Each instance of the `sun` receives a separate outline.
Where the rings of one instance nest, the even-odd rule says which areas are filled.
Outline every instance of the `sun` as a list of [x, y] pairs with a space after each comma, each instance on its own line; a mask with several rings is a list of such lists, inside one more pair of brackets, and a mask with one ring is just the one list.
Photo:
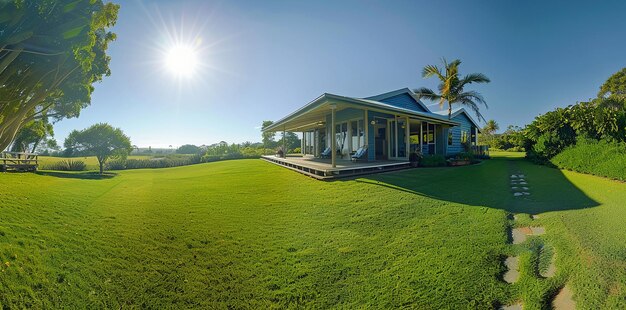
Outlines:
[[187, 78], [191, 78], [197, 70], [199, 65], [198, 52], [194, 47], [190, 45], [179, 44], [173, 46], [166, 52], [165, 59], [165, 65], [168, 71], [179, 77]]

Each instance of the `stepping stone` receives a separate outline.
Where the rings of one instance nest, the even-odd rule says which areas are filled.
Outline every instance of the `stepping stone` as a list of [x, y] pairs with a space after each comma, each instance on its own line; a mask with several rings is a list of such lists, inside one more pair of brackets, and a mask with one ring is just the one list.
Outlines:
[[539, 215], [530, 215], [531, 219], [536, 220], [540, 218]]
[[530, 227], [531, 233], [531, 235], [541, 235], [545, 234], [545, 228], [543, 227]]
[[568, 310], [575, 309], [576, 305], [573, 299], [573, 293], [567, 284], [566, 284], [556, 296], [552, 303], [553, 309], [558, 310]]
[[517, 184], [523, 185], [527, 185], [527, 182], [520, 182]]
[[522, 227], [520, 228], [516, 228], [512, 229], [511, 234], [512, 232], [512, 239], [513, 244], [518, 244], [522, 243], [526, 240], [527, 236], [541, 235], [545, 234], [545, 228], [543, 227]]
[[519, 174], [518, 177], [521, 178], [525, 178], [525, 175], [523, 174]]
[[519, 187], [514, 186], [510, 188], [513, 190], [517, 190]]
[[529, 190], [529, 188], [527, 187], [522, 187], [523, 190]]
[[507, 271], [503, 276], [503, 280], [508, 283], [514, 283], [518, 281], [519, 277], [519, 258], [517, 257], [507, 257], [504, 263], [508, 270]]
[[526, 234], [520, 229], [522, 228], [515, 228], [514, 230], [513, 228], [511, 232], [512, 236], [512, 243], [515, 244], [519, 244], [523, 243], [526, 239]]
[[511, 178], [516, 179], [514, 178], [518, 178], [518, 176], [516, 175], [511, 175]]
[[528, 192], [522, 192], [523, 195], [530, 195], [530, 193]]
[[519, 179], [518, 180], [518, 181], [523, 182], [525, 182], [525, 179], [521, 178]]
[[504, 306], [500, 307], [500, 310], [522, 310], [523, 308], [523, 306], [521, 302], [519, 302], [517, 303], [512, 305]]
[[524, 195], [520, 192], [516, 192], [512, 194], [515, 196], [515, 197]]

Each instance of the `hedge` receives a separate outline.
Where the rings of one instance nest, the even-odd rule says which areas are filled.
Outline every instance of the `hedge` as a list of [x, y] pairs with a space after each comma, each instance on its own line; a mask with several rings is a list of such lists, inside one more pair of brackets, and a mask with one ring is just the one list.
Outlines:
[[626, 143], [620, 142], [613, 142], [602, 140], [598, 141], [594, 140], [584, 140], [580, 139], [575, 145], [568, 147], [551, 159], [551, 163], [560, 168], [588, 174], [600, 176], [626, 181]]

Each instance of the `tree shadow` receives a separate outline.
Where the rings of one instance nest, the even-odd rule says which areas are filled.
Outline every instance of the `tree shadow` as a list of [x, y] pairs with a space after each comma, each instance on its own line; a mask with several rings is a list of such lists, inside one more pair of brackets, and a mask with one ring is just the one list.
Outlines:
[[[588, 208], [600, 205], [569, 181], [560, 170], [548, 167], [533, 164], [522, 158], [514, 158], [496, 157], [479, 165], [456, 167], [432, 168], [419, 168], [390, 173], [371, 175], [355, 179], [355, 181], [385, 187], [403, 192], [456, 203], [494, 208], [516, 213], [536, 214], [546, 212]], [[511, 185], [511, 174], [523, 174], [527, 184], [517, 185]], [[515, 191], [526, 191], [531, 195], [514, 196]], [[517, 186], [518, 190], [513, 190], [512, 186]], [[520, 189], [527, 186], [527, 190]]]
[[80, 179], [91, 180], [95, 180], [110, 179], [118, 175], [116, 173], [106, 172], [102, 174], [96, 171], [81, 172], [61, 171], [51, 171], [38, 171], [34, 173], [44, 176], [49, 176], [61, 178]]

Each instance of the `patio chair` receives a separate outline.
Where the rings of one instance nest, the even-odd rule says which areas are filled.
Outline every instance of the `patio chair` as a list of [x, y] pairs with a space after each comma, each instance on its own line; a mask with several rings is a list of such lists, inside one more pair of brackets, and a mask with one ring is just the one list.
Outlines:
[[367, 146], [365, 145], [361, 147], [360, 147], [352, 157], [351, 156], [352, 161], [365, 160], [367, 160]]
[[329, 158], [331, 155], [331, 151], [332, 153], [331, 147], [327, 147], [320, 155], [321, 158]]

